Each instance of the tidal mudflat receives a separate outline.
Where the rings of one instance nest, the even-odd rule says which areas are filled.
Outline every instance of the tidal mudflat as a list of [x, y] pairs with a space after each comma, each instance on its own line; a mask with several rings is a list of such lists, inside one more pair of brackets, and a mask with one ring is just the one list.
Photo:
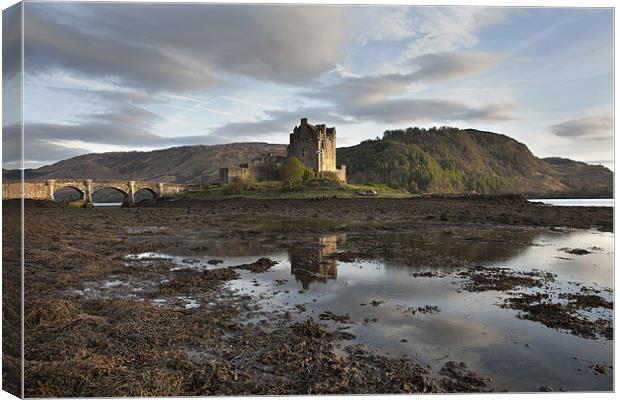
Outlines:
[[421, 199], [333, 199], [289, 201], [232, 200], [225, 202], [180, 201], [127, 209], [78, 209], [34, 201], [26, 203], [26, 396], [62, 396], [365, 393], [501, 391], [613, 391], [613, 251], [612, 210], [607, 208], [563, 208], [531, 204], [519, 198], [477, 198]]

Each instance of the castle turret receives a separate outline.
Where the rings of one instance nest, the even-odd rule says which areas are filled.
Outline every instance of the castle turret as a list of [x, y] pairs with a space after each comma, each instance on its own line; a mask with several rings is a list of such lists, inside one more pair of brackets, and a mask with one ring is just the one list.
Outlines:
[[[312, 168], [316, 173], [333, 172], [341, 182], [346, 182], [346, 165], [336, 166], [336, 127], [328, 127], [324, 124], [316, 125], [309, 124], [307, 118], [301, 118], [300, 125], [295, 127], [290, 135], [290, 142], [287, 148], [287, 157], [297, 157], [306, 167]], [[233, 178], [246, 179], [251, 176], [259, 180], [276, 179], [278, 169], [286, 159], [283, 157], [269, 153], [245, 163], [234, 166], [220, 168], [219, 183], [224, 184], [231, 183]]]
[[328, 171], [336, 173], [342, 181], [346, 180], [344, 168], [337, 168], [336, 163], [336, 131], [335, 127], [328, 127], [324, 124], [316, 125], [309, 124], [307, 118], [301, 118], [300, 125], [295, 127], [290, 135], [290, 143], [287, 149], [287, 155], [296, 157], [304, 164], [319, 173]]

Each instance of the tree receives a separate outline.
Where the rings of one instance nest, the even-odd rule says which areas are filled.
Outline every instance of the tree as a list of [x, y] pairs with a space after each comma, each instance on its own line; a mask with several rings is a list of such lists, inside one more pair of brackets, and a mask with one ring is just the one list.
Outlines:
[[288, 157], [285, 161], [280, 167], [278, 173], [279, 179], [284, 182], [288, 183], [290, 188], [292, 188], [293, 184], [302, 181], [304, 173], [306, 169], [299, 159], [295, 157]]

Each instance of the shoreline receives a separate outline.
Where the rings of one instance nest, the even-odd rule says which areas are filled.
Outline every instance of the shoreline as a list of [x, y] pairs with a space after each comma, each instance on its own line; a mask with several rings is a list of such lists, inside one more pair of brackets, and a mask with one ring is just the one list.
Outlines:
[[[351, 336], [342, 328], [351, 323], [344, 314], [331, 311], [318, 319], [297, 318], [295, 309], [265, 310], [259, 297], [229, 291], [229, 283], [246, 281], [250, 290], [258, 290], [251, 281], [278, 266], [261, 259], [261, 251], [250, 246], [257, 241], [271, 248], [296, 248], [296, 260], [311, 268], [321, 263], [384, 259], [410, 266], [453, 265], [455, 272], [476, 264], [445, 251], [430, 253], [395, 244], [387, 248], [373, 237], [429, 231], [449, 238], [461, 230], [482, 229], [490, 235], [489, 249], [527, 245], [529, 232], [580, 229], [613, 230], [613, 208], [539, 206], [520, 199], [502, 197], [466, 199], [420, 197], [409, 199], [383, 199], [379, 198], [286, 200], [223, 199], [219, 200], [187, 199], [134, 208], [76, 208], [54, 203], [26, 201], [26, 387], [28, 396], [264, 394], [461, 392], [494, 390], [489, 379], [458, 359], [447, 359], [430, 370], [412, 358], [389, 357], [358, 345], [348, 345]], [[488, 278], [499, 279], [506, 294], [522, 285], [537, 287], [542, 276], [474, 269], [466, 278], [472, 291], [488, 290]], [[245, 262], [210, 260], [214, 265], [205, 270], [191, 268], [197, 255], [212, 247], [226, 253], [228, 247], [243, 249], [250, 255]], [[346, 246], [317, 264], [315, 238], [345, 234], [350, 236]], [[126, 258], [132, 254], [161, 253], [164, 249], [181, 254], [177, 260], [148, 256], [134, 260]], [[12, 223], [16, 202], [3, 202], [5, 224]], [[576, 333], [596, 336], [601, 329], [585, 321]], [[525, 231], [525, 237], [493, 238], [499, 231]], [[432, 304], [420, 308], [420, 315], [436, 312]], [[300, 279], [324, 279], [313, 274], [308, 275], [300, 268]], [[421, 270], [419, 279], [442, 279]], [[566, 321], [573, 321], [572, 309], [566, 309]], [[384, 374], [391, 374], [395, 379], [385, 383]], [[509, 307], [523, 307], [514, 299]], [[169, 303], [157, 304], [156, 299], [168, 299]], [[283, 290], [274, 282], [273, 293]], [[554, 322], [562, 330], [562, 321]]]

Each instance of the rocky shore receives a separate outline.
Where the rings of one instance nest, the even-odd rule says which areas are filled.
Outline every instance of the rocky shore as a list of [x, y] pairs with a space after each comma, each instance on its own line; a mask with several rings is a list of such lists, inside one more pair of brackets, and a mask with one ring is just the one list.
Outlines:
[[[204, 243], [186, 239], [188, 232], [202, 231], [201, 239], [225, 242], [263, 240], [274, 246], [296, 247], [297, 262], [312, 264], [313, 246], [303, 241], [304, 236], [329, 233], [374, 234], [436, 228], [449, 237], [451, 230], [465, 227], [508, 228], [587, 228], [613, 232], [613, 209], [590, 207], [552, 207], [509, 196], [476, 196], [472, 197], [423, 197], [412, 199], [345, 199], [323, 198], [308, 200], [176, 200], [145, 207], [80, 209], [56, 203], [25, 201], [25, 268], [25, 383], [27, 397], [228, 395], [238, 394], [406, 393], [491, 391], [491, 382], [460, 360], [445, 360], [445, 365], [433, 373], [414, 358], [391, 357], [345, 341], [352, 336], [340, 324], [351, 324], [350, 318], [327, 311], [316, 318], [297, 318], [292, 304], [290, 309], [264, 309], [255, 297], [232, 292], [226, 284], [240, 278], [240, 273], [259, 275], [272, 268], [277, 262], [260, 256], [248, 263], [229, 265], [217, 259], [209, 260], [209, 269], [193, 268], [191, 255], [178, 262], [188, 267], [179, 269], [172, 260], [153, 255], [165, 247], [200, 254]], [[513, 293], [501, 307], [520, 310], [525, 318], [584, 337], [612, 339], [611, 321], [590, 320], [574, 312], [591, 307], [614, 308], [597, 293], [586, 288], [581, 297], [566, 293], [567, 305], [541, 306], [541, 299], [517, 292], [522, 289], [543, 289], [553, 276], [545, 274], [521, 274], [495, 269], [477, 268], [467, 260], [441, 252], [417, 252], [409, 246], [393, 246], [388, 252], [379, 242], [351, 240], [346, 249], [326, 255], [323, 262], [390, 258], [408, 266], [450, 265], [455, 268], [454, 277], [462, 282], [460, 289], [473, 292], [493, 290]], [[13, 258], [17, 254], [7, 250], [17, 232], [5, 228], [19, 223], [17, 202], [3, 202], [4, 254]], [[412, 309], [419, 314], [439, 313], [441, 309], [428, 305]], [[4, 278], [16, 277], [15, 264], [5, 263]], [[420, 279], [432, 279], [434, 272], [424, 272]]]

